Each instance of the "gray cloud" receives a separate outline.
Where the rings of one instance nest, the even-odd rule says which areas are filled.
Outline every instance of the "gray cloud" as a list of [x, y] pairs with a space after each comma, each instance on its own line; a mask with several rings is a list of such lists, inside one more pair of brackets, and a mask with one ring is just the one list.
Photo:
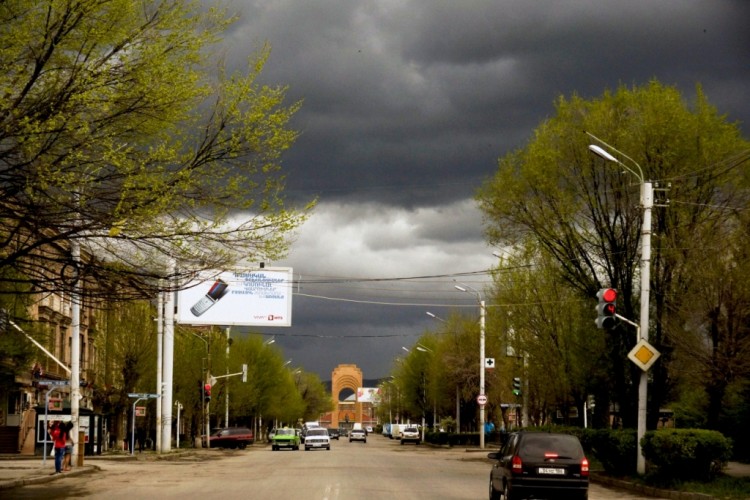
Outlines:
[[[381, 302], [433, 303], [472, 305], [472, 297], [457, 297], [450, 280], [363, 282], [356, 279], [438, 275], [481, 270], [492, 266], [493, 258], [482, 238], [481, 218], [471, 198], [482, 181], [495, 171], [498, 158], [523, 145], [540, 123], [554, 112], [553, 103], [560, 94], [593, 97], [622, 85], [641, 85], [653, 78], [678, 87], [689, 100], [699, 83], [717, 109], [748, 131], [750, 103], [746, 98], [750, 69], [748, 62], [750, 2], [735, 0], [630, 0], [505, 1], [393, 0], [307, 0], [235, 1], [230, 5], [240, 16], [223, 43], [229, 68], [245, 64], [249, 54], [268, 41], [273, 49], [261, 80], [288, 86], [290, 100], [305, 99], [293, 125], [302, 135], [284, 159], [291, 202], [319, 196], [322, 203], [302, 230], [287, 260], [276, 265], [291, 265], [302, 278], [300, 292], [325, 298], [294, 296], [294, 327], [277, 332], [280, 345], [296, 363], [327, 377], [338, 362], [361, 362], [367, 377], [385, 375], [403, 346], [430, 325], [422, 306], [388, 306], [331, 300], [343, 298]], [[350, 283], [329, 282], [342, 277], [353, 278]]]

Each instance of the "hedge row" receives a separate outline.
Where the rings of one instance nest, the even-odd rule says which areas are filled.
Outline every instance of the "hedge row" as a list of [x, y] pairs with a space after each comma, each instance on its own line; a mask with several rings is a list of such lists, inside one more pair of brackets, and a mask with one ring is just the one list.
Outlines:
[[[663, 429], [655, 431], [648, 431], [641, 442], [649, 471], [649, 476], [662, 477], [679, 480], [684, 479], [698, 479], [709, 480], [724, 467], [731, 456], [732, 442], [718, 431], [695, 429]], [[530, 432], [564, 432], [578, 437], [587, 455], [597, 460], [609, 474], [617, 476], [631, 476], [636, 474], [637, 448], [637, 432], [633, 429], [618, 430], [608, 429], [588, 429], [573, 427], [545, 426], [526, 430]], [[477, 446], [479, 442], [479, 433], [436, 433], [430, 432], [425, 435], [425, 441], [438, 445], [461, 446]], [[494, 433], [486, 438], [486, 448], [499, 448], [503, 439], [503, 434]]]

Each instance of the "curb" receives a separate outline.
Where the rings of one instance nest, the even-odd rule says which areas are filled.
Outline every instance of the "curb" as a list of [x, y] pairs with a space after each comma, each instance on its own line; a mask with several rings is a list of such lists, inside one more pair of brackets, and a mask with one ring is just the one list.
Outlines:
[[674, 500], [715, 500], [715, 497], [707, 494], [691, 492], [684, 492], [658, 488], [611, 477], [594, 472], [590, 473], [590, 481], [594, 482], [598, 484], [636, 493], [645, 496], [649, 496]]
[[0, 482], [0, 491], [16, 488], [28, 485], [41, 484], [51, 482], [64, 477], [78, 476], [91, 473], [95, 471], [99, 471], [101, 470], [98, 466], [87, 465], [89, 466], [77, 467], [70, 471], [63, 474], [57, 474], [53, 473], [48, 475], [27, 477], [27, 478], [16, 479]]

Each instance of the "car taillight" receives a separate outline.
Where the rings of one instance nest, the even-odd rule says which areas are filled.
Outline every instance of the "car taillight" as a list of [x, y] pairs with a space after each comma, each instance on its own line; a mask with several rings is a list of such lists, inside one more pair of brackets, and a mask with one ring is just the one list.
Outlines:
[[584, 476], [589, 476], [589, 464], [588, 460], [584, 457], [581, 462], [581, 475]]
[[519, 474], [522, 473], [522, 461], [520, 457], [516, 455], [512, 457], [511, 468], [511, 472], [515, 474]]

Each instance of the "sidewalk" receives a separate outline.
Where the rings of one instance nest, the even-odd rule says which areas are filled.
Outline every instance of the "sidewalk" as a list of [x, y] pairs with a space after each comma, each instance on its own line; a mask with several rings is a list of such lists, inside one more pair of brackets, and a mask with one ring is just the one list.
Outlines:
[[0, 455], [0, 491], [30, 484], [40, 484], [66, 477], [98, 472], [102, 469], [95, 464], [100, 461], [135, 461], [168, 460], [180, 459], [200, 453], [211, 454], [217, 449], [206, 449], [184, 448], [178, 450], [174, 448], [170, 453], [158, 454], [152, 451], [140, 452], [133, 455], [123, 452], [108, 452], [101, 455], [84, 456], [84, 465], [80, 467], [73, 467], [71, 471], [54, 474], [54, 458], [49, 456], [43, 465], [43, 456], [17, 455]]
[[62, 477], [77, 476], [98, 470], [97, 466], [84, 462], [84, 466], [80, 467], [73, 467], [70, 471], [59, 474], [55, 474], [54, 458], [47, 457], [46, 464], [42, 463], [43, 457], [37, 456], [21, 456], [15, 455], [9, 456], [0, 456], [0, 491], [30, 484], [40, 484], [55, 480]]

